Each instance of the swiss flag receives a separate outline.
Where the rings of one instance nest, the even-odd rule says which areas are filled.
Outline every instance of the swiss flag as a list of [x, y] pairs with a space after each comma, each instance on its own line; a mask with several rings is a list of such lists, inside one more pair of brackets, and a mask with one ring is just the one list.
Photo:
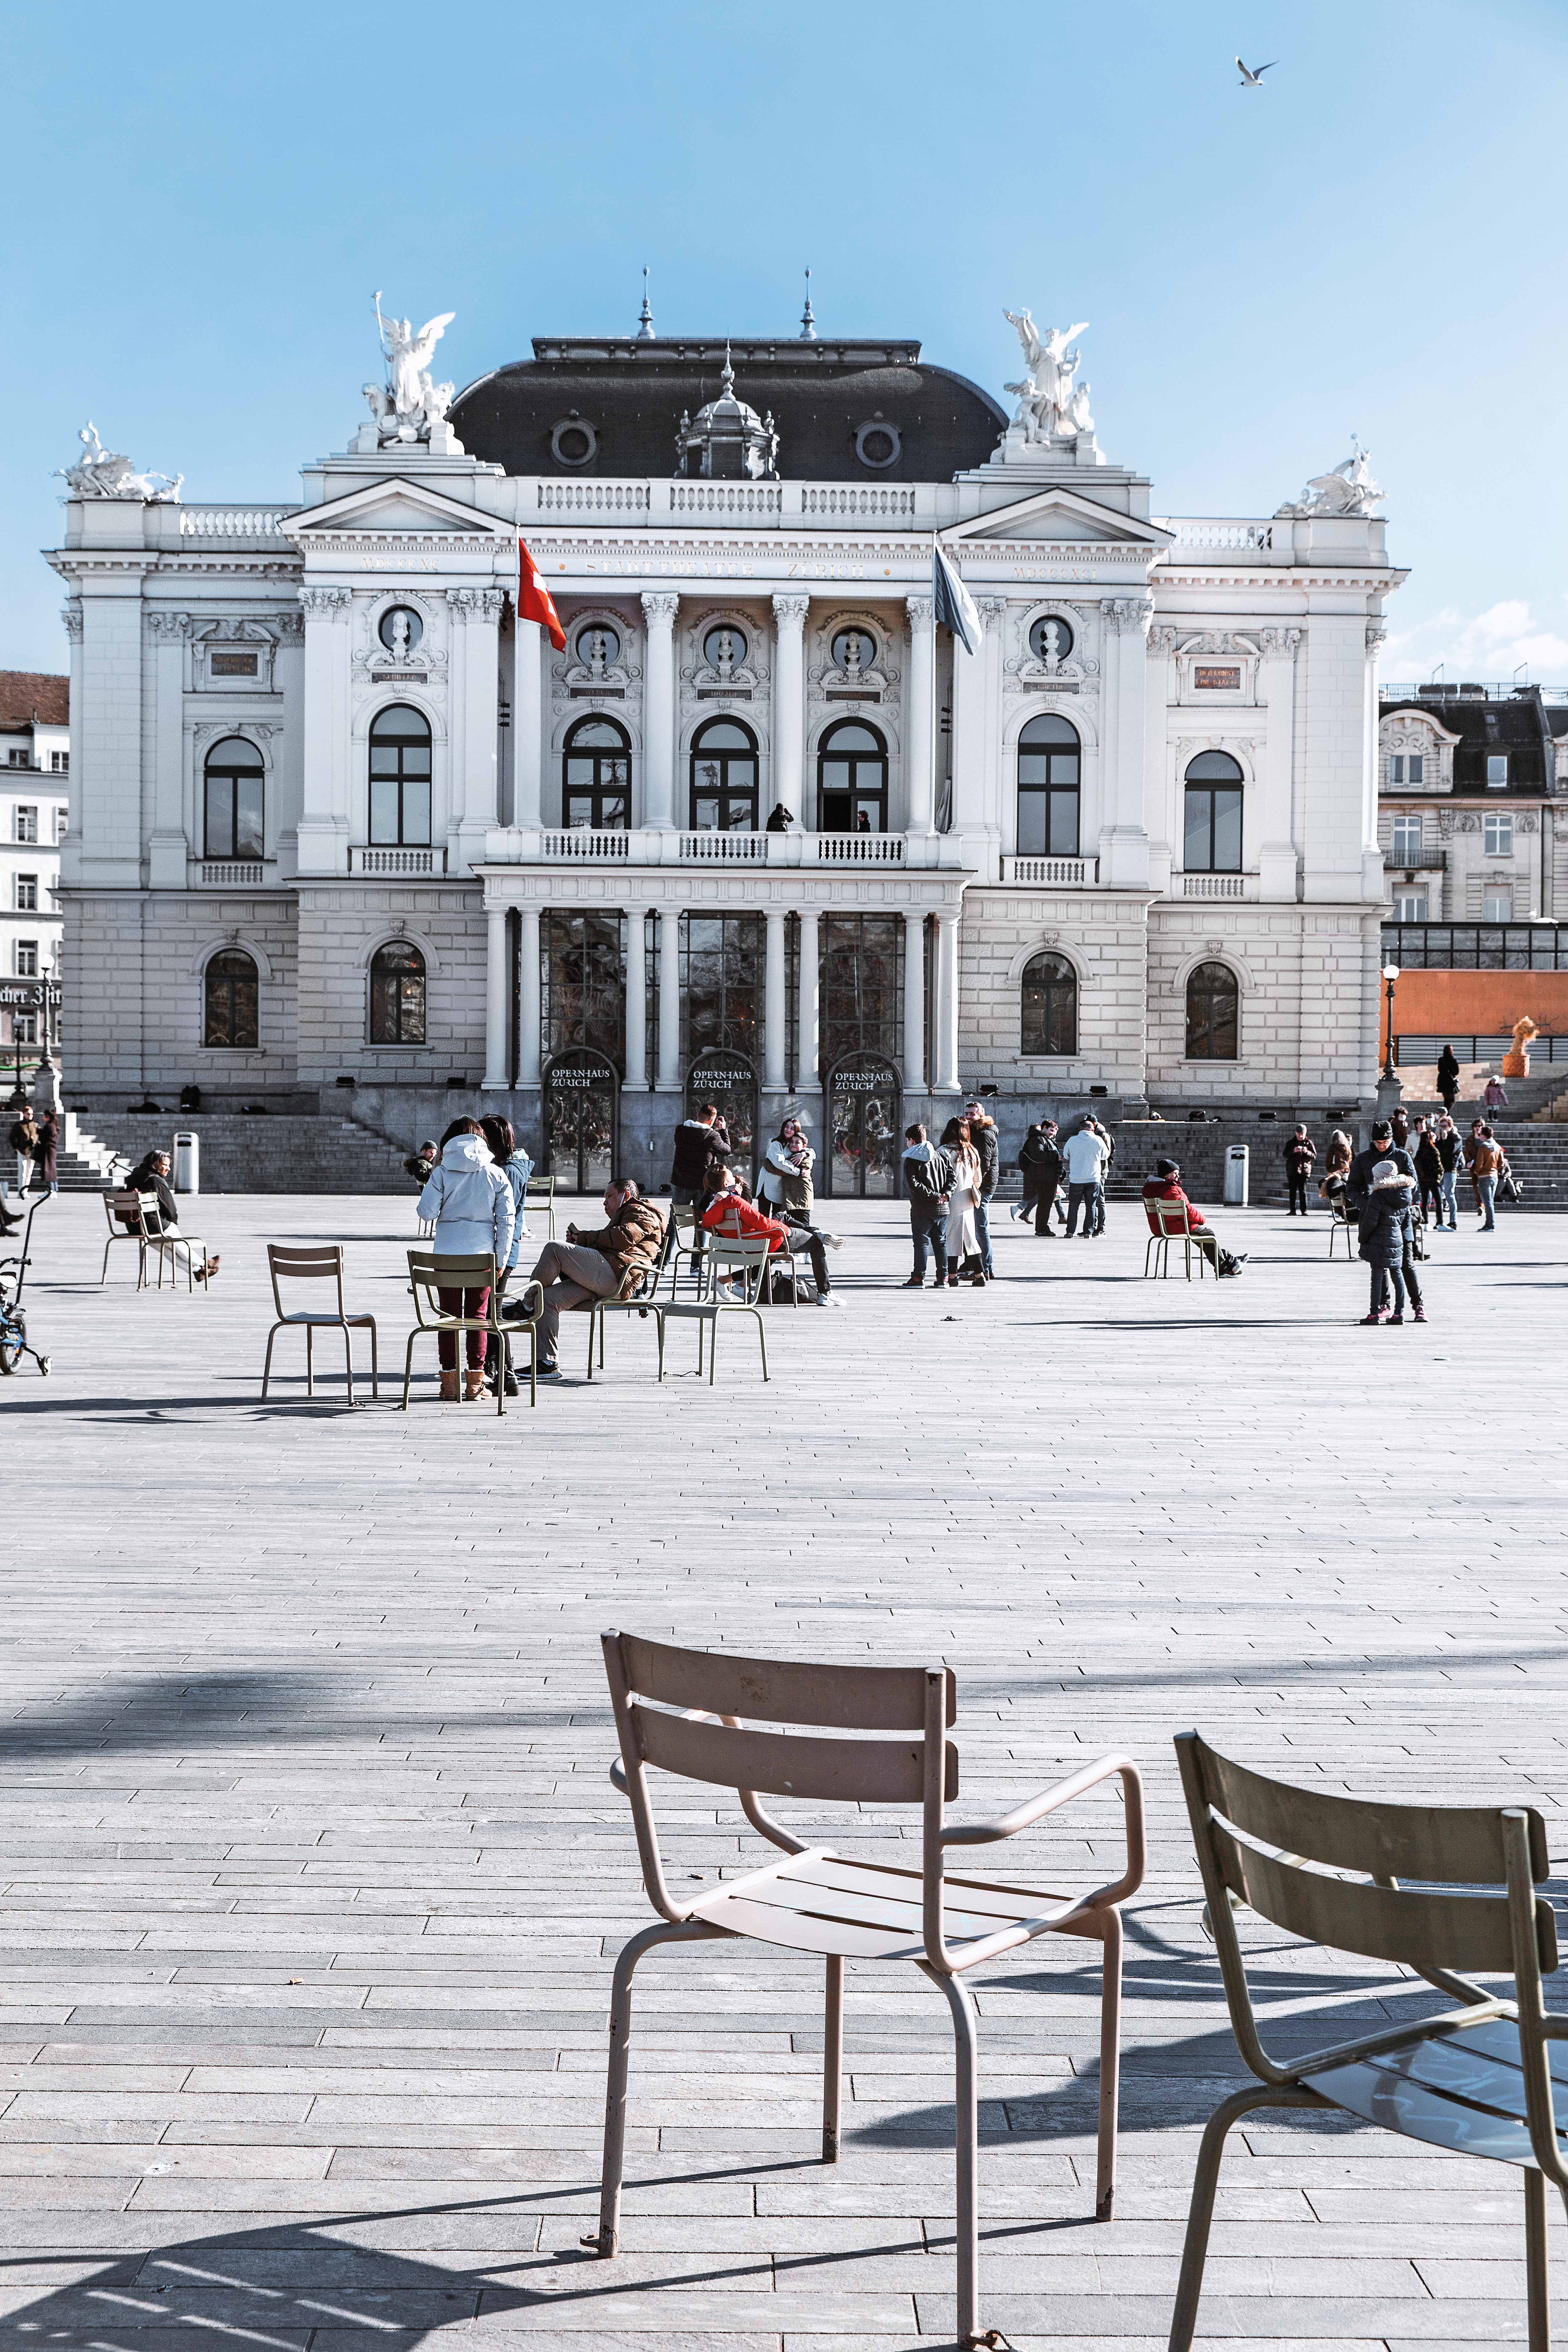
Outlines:
[[547, 631], [555, 649], [560, 652], [565, 648], [565, 635], [552, 600], [529, 549], [520, 537], [519, 543], [519, 581], [517, 595], [518, 617], [537, 623]]

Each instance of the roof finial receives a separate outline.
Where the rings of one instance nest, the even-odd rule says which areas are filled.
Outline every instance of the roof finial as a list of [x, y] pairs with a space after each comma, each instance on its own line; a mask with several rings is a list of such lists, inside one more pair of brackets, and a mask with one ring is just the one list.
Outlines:
[[643, 298], [637, 340], [656, 340], [653, 319], [648, 298], [648, 269], [646, 265], [643, 269]]
[[721, 379], [722, 396], [733, 397], [734, 375], [731, 362], [730, 339], [726, 340], [726, 359]]
[[800, 341], [816, 341], [816, 332], [810, 294], [811, 271], [808, 267], [805, 271], [805, 301], [802, 319]]

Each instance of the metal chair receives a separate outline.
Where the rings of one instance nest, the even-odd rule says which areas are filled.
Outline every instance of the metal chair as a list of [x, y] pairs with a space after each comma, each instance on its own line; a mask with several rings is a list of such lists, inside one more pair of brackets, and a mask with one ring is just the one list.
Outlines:
[[1151, 1233], [1146, 1245], [1144, 1276], [1169, 1277], [1169, 1251], [1172, 1239], [1183, 1239], [1185, 1279], [1191, 1281], [1193, 1257], [1197, 1257], [1200, 1281], [1205, 1277], [1206, 1257], [1190, 1221], [1190, 1210], [1188, 1202], [1157, 1200], [1144, 1202], [1146, 1213], [1154, 1218], [1159, 1230]]
[[[303, 1247], [268, 1244], [268, 1259], [277, 1318], [268, 1333], [261, 1400], [268, 1398], [273, 1345], [279, 1329], [303, 1328], [306, 1339], [307, 1395], [313, 1398], [313, 1331], [319, 1328], [341, 1329], [344, 1338], [347, 1394], [351, 1408], [354, 1402], [352, 1330], [367, 1327], [371, 1335], [373, 1399], [378, 1397], [377, 1333], [374, 1317], [367, 1314], [349, 1316], [343, 1298], [344, 1250], [341, 1244]], [[334, 1313], [310, 1310], [286, 1313], [281, 1303], [280, 1280], [334, 1281], [338, 1310]]]
[[544, 1202], [548, 1225], [547, 1239], [555, 1239], [555, 1217], [553, 1204], [555, 1180], [553, 1173], [542, 1175], [531, 1175], [527, 1181], [524, 1204], [525, 1213], [528, 1202], [537, 1200]]
[[[613, 1983], [598, 2254], [617, 2253], [633, 1970], [659, 1944], [730, 1937], [821, 1956], [826, 1975], [822, 2158], [839, 2158], [844, 1960], [909, 1961], [947, 1997], [954, 2032], [958, 2339], [979, 2344], [975, 2008], [963, 1978], [980, 1962], [1055, 1932], [1102, 1942], [1097, 2219], [1110, 2219], [1115, 2181], [1122, 1901], [1141, 1884], [1144, 1858], [1141, 1780], [1128, 1757], [1108, 1754], [994, 1821], [946, 1827], [943, 1808], [958, 1793], [958, 1751], [945, 1735], [957, 1717], [954, 1676], [944, 1667], [873, 1667], [770, 1661], [683, 1650], [611, 1631], [602, 1640], [622, 1759], [610, 1776], [630, 1799], [647, 1895], [660, 1920], [632, 1937], [618, 1956]], [[1121, 1780], [1125, 1810], [1126, 1868], [1115, 1882], [1078, 1896], [944, 1875], [946, 1849], [1010, 1839], [1113, 1775]], [[745, 1817], [783, 1857], [677, 1898], [667, 1883], [646, 1775], [649, 1765], [698, 1782], [734, 1788]], [[864, 1860], [806, 1844], [762, 1810], [758, 1793], [866, 1806], [920, 1805], [924, 1822], [921, 1857], [913, 1867], [888, 1863], [884, 1846]], [[779, 1725], [888, 1737], [781, 1736]]]
[[183, 1247], [186, 1254], [188, 1293], [194, 1293], [195, 1257], [198, 1253], [206, 1263], [205, 1243], [198, 1236], [181, 1232], [170, 1236], [163, 1227], [156, 1193], [137, 1193], [139, 1234], [142, 1246], [138, 1288], [146, 1286], [146, 1260], [149, 1250], [157, 1255], [159, 1288], [163, 1288], [165, 1260], [169, 1265], [171, 1287], [177, 1287], [178, 1253]]
[[660, 1262], [660, 1275], [668, 1268], [670, 1277], [670, 1296], [672, 1299], [677, 1296], [680, 1258], [686, 1257], [694, 1279], [700, 1288], [700, 1265], [706, 1254], [707, 1237], [700, 1230], [695, 1204], [672, 1204], [666, 1227], [666, 1243]]
[[1343, 1192], [1342, 1191], [1330, 1195], [1330, 1211], [1329, 1255], [1331, 1262], [1334, 1259], [1336, 1234], [1342, 1234], [1345, 1238], [1345, 1254], [1347, 1260], [1353, 1262], [1352, 1236], [1358, 1229], [1346, 1213]]
[[[795, 1248], [795, 1229], [789, 1226], [781, 1210], [775, 1216], [775, 1221], [784, 1225], [786, 1239], [770, 1253], [767, 1273], [760, 1287], [759, 1303], [765, 1306], [773, 1304], [773, 1283], [781, 1277], [787, 1279], [789, 1286], [789, 1304], [798, 1308], [802, 1279], [814, 1279], [802, 1266], [800, 1258]], [[742, 1240], [746, 1238], [737, 1214], [732, 1221], [723, 1219], [715, 1230], [721, 1240]], [[772, 1204], [764, 1202], [762, 1205], [765, 1213], [773, 1213]]]
[[593, 1380], [595, 1361], [595, 1336], [597, 1331], [599, 1370], [605, 1367], [605, 1318], [606, 1314], [637, 1314], [643, 1317], [658, 1317], [660, 1311], [657, 1302], [658, 1290], [664, 1266], [673, 1255], [673, 1220], [667, 1222], [665, 1240], [655, 1264], [641, 1274], [629, 1295], [612, 1298], [591, 1296], [572, 1312], [586, 1313], [589, 1324], [587, 1378]]
[[[678, 1302], [672, 1299], [658, 1304], [658, 1379], [664, 1378], [666, 1325], [669, 1319], [696, 1322], [699, 1329], [698, 1376], [703, 1371], [704, 1329], [708, 1331], [709, 1385], [715, 1383], [717, 1334], [721, 1318], [726, 1315], [752, 1315], [755, 1319], [759, 1335], [763, 1381], [769, 1380], [761, 1296], [770, 1260], [767, 1237], [736, 1242], [710, 1234], [704, 1254], [701, 1294], [696, 1301]], [[721, 1269], [726, 1274], [739, 1268], [743, 1285], [742, 1297], [737, 1300], [718, 1296]]]
[[[1550, 1873], [1545, 1822], [1534, 1808], [1433, 1807], [1362, 1801], [1279, 1782], [1226, 1759], [1192, 1731], [1174, 1741], [1234, 2035], [1258, 2085], [1237, 2092], [1213, 2113], [1200, 2143], [1169, 2352], [1188, 2352], [1193, 2342], [1215, 2187], [1226, 2134], [1244, 2115], [1270, 2106], [1340, 2110], [1428, 2145], [1523, 2168], [1530, 2352], [1549, 2352], [1545, 2180], [1568, 2198], [1568, 2169], [1553, 2116], [1552, 2041], [1568, 2038], [1568, 2015], [1545, 2013], [1541, 1979], [1558, 1967], [1555, 1912], [1533, 1890]], [[1412, 1970], [1458, 2007], [1282, 2061], [1266, 2050], [1254, 2015], [1232, 1900], [1292, 1936]], [[1473, 1972], [1511, 1975], [1515, 1997], [1496, 1996], [1468, 1979]], [[1409, 1981], [1393, 1979], [1388, 1992], [1410, 1992]]]
[[142, 1232], [138, 1193], [132, 1190], [106, 1192], [103, 1197], [109, 1228], [100, 1276], [100, 1287], [105, 1285], [110, 1250], [117, 1242], [133, 1242], [139, 1248], [138, 1289], [144, 1286], [146, 1244]]
[[[421, 1334], [439, 1335], [483, 1331], [498, 1345], [506, 1337], [506, 1327], [500, 1319], [496, 1262], [493, 1255], [439, 1255], [428, 1251], [408, 1250], [407, 1256], [416, 1320], [407, 1342], [402, 1411], [409, 1408], [413, 1349]], [[449, 1313], [441, 1307], [438, 1295], [441, 1289], [462, 1291], [488, 1289], [487, 1313], [481, 1318]], [[496, 1386], [498, 1414], [505, 1414], [504, 1377]], [[463, 1348], [458, 1347], [459, 1378], [463, 1370]], [[532, 1397], [537, 1401], [536, 1373]]]

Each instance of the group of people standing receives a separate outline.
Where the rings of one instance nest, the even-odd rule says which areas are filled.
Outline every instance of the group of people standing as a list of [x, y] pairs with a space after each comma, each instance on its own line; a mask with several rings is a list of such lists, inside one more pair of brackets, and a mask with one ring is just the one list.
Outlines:
[[[25, 1195], [30, 1189], [41, 1193], [58, 1192], [58, 1119], [52, 1108], [46, 1108], [41, 1118], [35, 1118], [31, 1104], [23, 1100], [8, 1130], [8, 1145], [15, 1156], [17, 1194]], [[0, 1201], [0, 1235], [15, 1233], [23, 1222], [19, 1215], [13, 1215]]]
[[939, 1143], [931, 1144], [923, 1125], [917, 1122], [906, 1129], [901, 1167], [910, 1209], [915, 1265], [905, 1287], [923, 1287], [928, 1261], [934, 1263], [934, 1287], [957, 1287], [964, 1281], [982, 1288], [994, 1276], [989, 1212], [1000, 1175], [1000, 1136], [995, 1123], [976, 1098], [944, 1126]]
[[717, 1106], [708, 1102], [676, 1129], [670, 1187], [673, 1205], [694, 1209], [698, 1229], [721, 1238], [769, 1240], [771, 1255], [805, 1248], [812, 1265], [815, 1301], [819, 1307], [837, 1307], [842, 1303], [832, 1288], [826, 1252], [843, 1246], [843, 1238], [816, 1224], [814, 1183], [816, 1155], [797, 1118], [786, 1118], [766, 1149], [754, 1201], [744, 1177], [733, 1164], [735, 1147]]

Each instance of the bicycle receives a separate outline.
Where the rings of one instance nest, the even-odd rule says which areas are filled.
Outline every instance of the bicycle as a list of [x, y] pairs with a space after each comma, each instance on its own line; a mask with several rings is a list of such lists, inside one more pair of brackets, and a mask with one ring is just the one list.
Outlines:
[[38, 1210], [51, 1195], [44, 1194], [33, 1202], [23, 1236], [21, 1255], [0, 1258], [0, 1375], [15, 1375], [25, 1354], [32, 1356], [42, 1377], [48, 1377], [52, 1359], [30, 1345], [26, 1337], [26, 1309], [20, 1302], [27, 1266], [30, 1263], [29, 1248], [32, 1224]]

